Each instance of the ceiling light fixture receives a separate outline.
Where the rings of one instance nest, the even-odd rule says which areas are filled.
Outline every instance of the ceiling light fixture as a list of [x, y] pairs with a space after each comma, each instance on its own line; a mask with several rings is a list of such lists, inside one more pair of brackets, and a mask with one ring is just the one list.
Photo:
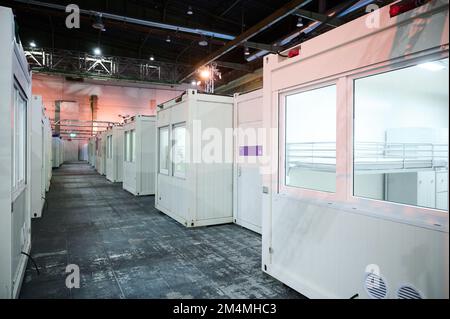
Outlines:
[[29, 44], [30, 47], [32, 48], [36, 48], [37, 45], [36, 44], [34, 41], [31, 41]]
[[97, 13], [95, 19], [94, 23], [92, 25], [93, 28], [102, 31], [106, 31], [104, 24], [102, 20], [102, 15], [101, 13]]
[[193, 15], [194, 14], [192, 6], [191, 7], [189, 4], [188, 9], [186, 13], [189, 15]]
[[304, 26], [303, 20], [302, 17], [298, 17], [298, 19], [296, 25], [296, 26], [300, 28]]
[[248, 47], [245, 47], [244, 51], [244, 55], [247, 56], [251, 55], [250, 54], [250, 51]]
[[154, 61], [155, 59], [153, 55], [151, 55], [149, 59], [151, 60], [149, 61]]
[[166, 41], [168, 43], [172, 42], [171, 41], [171, 40], [170, 36], [167, 36]]
[[206, 37], [203, 36], [201, 40], [200, 40], [198, 44], [201, 46], [206, 47], [204, 46], [208, 46], [209, 43], [208, 42], [206, 38]]
[[197, 81], [193, 80], [192, 79], [191, 85], [193, 86], [197, 86]]
[[445, 69], [445, 66], [441, 63], [437, 61], [433, 61], [435, 62], [429, 62], [423, 63], [418, 65], [418, 67], [431, 71], [439, 71]]

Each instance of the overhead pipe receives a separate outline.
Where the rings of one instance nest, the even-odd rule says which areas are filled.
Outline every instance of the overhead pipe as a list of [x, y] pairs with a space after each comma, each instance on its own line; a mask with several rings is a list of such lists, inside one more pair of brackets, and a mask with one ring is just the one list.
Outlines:
[[[288, 44], [293, 40], [302, 34], [308, 34], [310, 33], [323, 24], [323, 22], [316, 21], [310, 23], [307, 27], [284, 38], [277, 43], [277, 46], [282, 47]], [[341, 18], [366, 6], [372, 4], [376, 0], [362, 0], [337, 15], [336, 18]], [[271, 52], [266, 50], [261, 50], [248, 57], [246, 60], [249, 62], [251, 62], [266, 55]], [[333, 17], [336, 11], [334, 11], [330, 13], [329, 12], [328, 17]]]
[[[231, 35], [207, 30], [201, 29], [184, 27], [175, 25], [133, 18], [102, 12], [94, 11], [90, 10], [80, 9], [80, 13], [87, 15], [97, 15], [101, 14], [102, 18], [133, 24], [154, 28], [156, 28], [174, 31], [194, 34], [201, 35], [208, 37], [220, 39], [230, 41], [235, 39], [235, 36]], [[59, 10], [66, 11], [66, 6], [43, 2], [39, 1], [29, 0], [13, 0], [16, 2], [31, 5], [49, 8]]]

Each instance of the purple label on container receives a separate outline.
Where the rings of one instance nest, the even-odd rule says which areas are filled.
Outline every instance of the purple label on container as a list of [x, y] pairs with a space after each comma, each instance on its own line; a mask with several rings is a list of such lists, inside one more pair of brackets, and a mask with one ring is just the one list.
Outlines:
[[263, 154], [263, 148], [260, 144], [259, 146], [244, 146], [240, 147], [240, 153], [239, 151], [240, 156], [262, 156]]

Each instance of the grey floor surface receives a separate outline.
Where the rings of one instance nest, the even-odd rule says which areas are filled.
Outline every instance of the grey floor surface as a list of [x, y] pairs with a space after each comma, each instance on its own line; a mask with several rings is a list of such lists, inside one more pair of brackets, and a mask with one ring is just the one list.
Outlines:
[[[67, 164], [54, 171], [51, 189], [47, 196], [47, 206], [43, 218], [32, 222], [32, 254], [40, 269], [40, 276], [29, 261], [20, 295], [21, 298], [91, 299], [96, 298], [132, 299], [151, 298], [187, 299], [192, 298], [302, 298], [302, 296], [261, 271], [261, 236], [235, 225], [228, 225], [188, 229], [153, 208], [154, 197], [135, 197], [123, 190], [120, 184], [110, 183], [87, 164], [74, 163]], [[66, 267], [70, 264], [78, 265], [81, 273], [81, 288], [69, 290], [66, 285]]]

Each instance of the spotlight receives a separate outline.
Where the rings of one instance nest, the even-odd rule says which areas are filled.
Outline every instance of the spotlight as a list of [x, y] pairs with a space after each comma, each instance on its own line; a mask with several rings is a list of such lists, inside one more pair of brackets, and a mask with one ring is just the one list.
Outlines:
[[193, 80], [191, 83], [192, 86], [197, 86], [197, 81]]
[[34, 41], [31, 41], [29, 44], [30, 47], [32, 48], [36, 48], [37, 45], [36, 44]]
[[192, 6], [188, 6], [188, 9], [186, 13], [189, 15], [193, 15], [194, 14]]
[[100, 56], [102, 53], [101, 49], [97, 47], [98, 48], [94, 48], [93, 53], [94, 51], [94, 55]]
[[151, 60], [149, 61], [154, 61], [155, 59], [153, 55], [151, 55], [149, 59]]
[[297, 28], [298, 26], [299, 28], [304, 26], [302, 17], [298, 17], [298, 19], [296, 24]]
[[201, 69], [200, 72], [200, 76], [204, 79], [208, 79], [210, 77], [210, 73], [209, 69], [205, 68], [203, 69]]

